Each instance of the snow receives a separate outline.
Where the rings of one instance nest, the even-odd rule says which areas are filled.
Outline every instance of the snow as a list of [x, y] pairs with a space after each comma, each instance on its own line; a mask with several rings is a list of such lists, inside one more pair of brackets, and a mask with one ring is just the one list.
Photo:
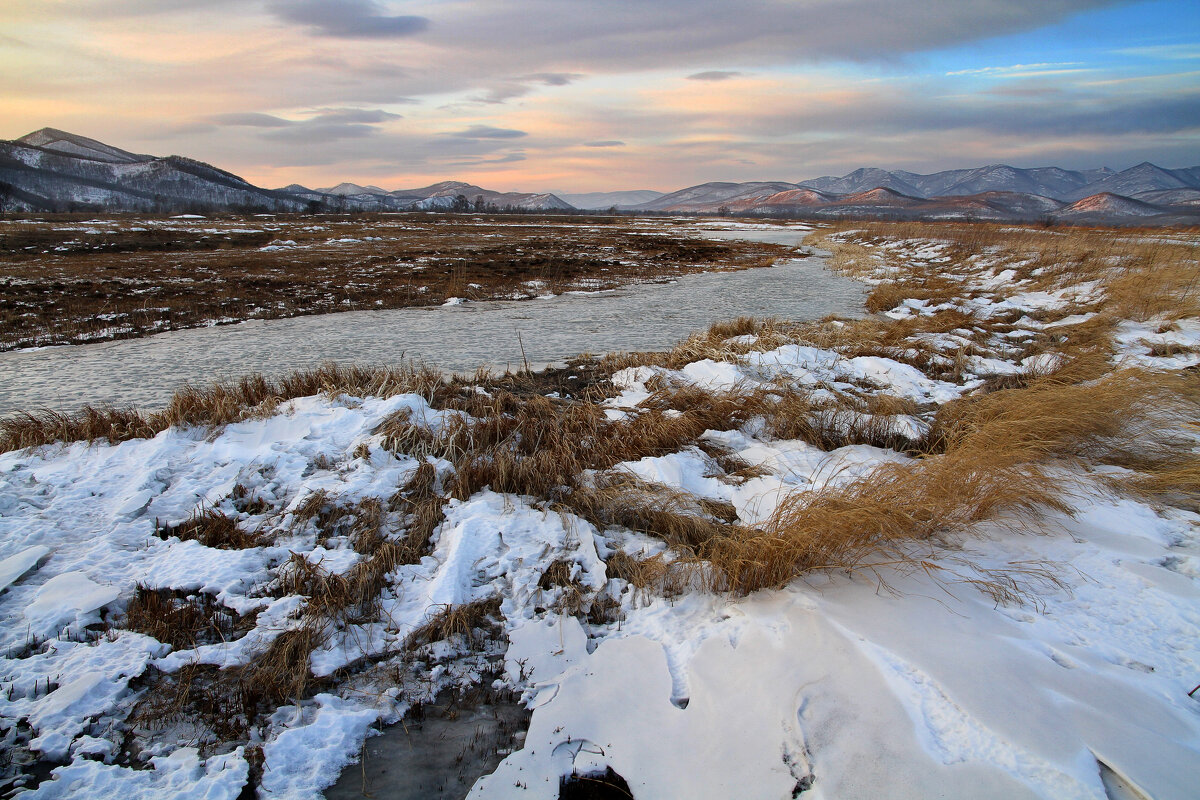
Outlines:
[[23, 550], [0, 561], [0, 592], [5, 589], [34, 567], [41, 560], [51, 552], [48, 547], [37, 545]]
[[[649, 631], [638, 630], [643, 610], [630, 615], [627, 635], [603, 640], [591, 655], [576, 654], [562, 661], [554, 698], [537, 706], [525, 748], [476, 785], [471, 797], [555, 798], [558, 775], [610, 765], [627, 779], [636, 797], [784, 797], [811, 773], [813, 797], [1052, 797], [1105, 798], [1097, 758], [1156, 797], [1189, 797], [1200, 775], [1195, 756], [1200, 725], [1185, 693], [1197, 666], [1195, 640], [1197, 585], [1189, 581], [1185, 592], [1160, 575], [1158, 587], [1135, 579], [1152, 555], [1113, 565], [1113, 550], [1080, 537], [1090, 528], [1086, 522], [1048, 540], [991, 539], [982, 546], [988, 563], [1028, 555], [1028, 548], [1086, 563], [1088, 578], [1075, 594], [1051, 593], [1044, 613], [998, 606], [966, 590], [938, 597], [911, 575], [894, 584], [898, 594], [879, 594], [871, 580], [830, 580], [818, 588], [797, 586], [711, 609], [707, 636], [684, 663], [687, 704], [680, 708], [665, 642], [697, 638], [695, 627], [671, 630], [670, 616], [689, 618], [686, 607], [661, 615]], [[1129, 520], [1137, 505], [1114, 506], [1095, 498], [1084, 509], [1097, 525]], [[1140, 507], [1163, 533], [1194, 536], [1194, 518], [1169, 522]], [[1130, 656], [1154, 652], [1144, 665]]]
[[313, 796], [313, 787], [324, 787], [336, 781], [339, 771], [360, 753], [363, 741], [380, 716], [379, 712], [323, 692], [312, 698], [317, 707], [286, 707], [278, 712], [274, 721], [283, 731], [264, 747], [265, 765], [260, 797], [282, 800], [305, 800]]
[[152, 758], [153, 769], [133, 771], [91, 760], [81, 759], [54, 770], [54, 780], [42, 783], [33, 791], [21, 795], [30, 800], [53, 800], [84, 796], [92, 800], [166, 800], [170, 798], [201, 798], [205, 800], [237, 800], [247, 779], [249, 769], [240, 748], [234, 753], [201, 761], [195, 748], [181, 747], [171, 755]]
[[[638, 798], [909, 798], [913, 797], [1032, 798], [1194, 797], [1200, 782], [1200, 699], [1187, 696], [1200, 676], [1200, 515], [1119, 495], [1099, 475], [1064, 465], [1073, 480], [1074, 515], [1051, 513], [1040, 535], [1020, 535], [1002, 519], [978, 527], [966, 550], [945, 549], [931, 555], [925, 571], [824, 572], [740, 599], [691, 588], [670, 598], [637, 589], [609, 573], [604, 559], [614, 552], [672, 557], [662, 542], [616, 527], [604, 530], [546, 503], [489, 489], [446, 503], [427, 556], [390, 573], [377, 620], [331, 626], [309, 663], [327, 691], [281, 706], [254, 735], [265, 759], [260, 798], [311, 798], [333, 783], [380, 725], [402, 719], [413, 696], [398, 678], [408, 635], [447, 607], [499, 598], [499, 688], [513, 688], [533, 714], [525, 743], [471, 789], [471, 798], [557, 798], [560, 776], [615, 768]], [[369, 498], [385, 502], [422, 462], [383, 450], [376, 426], [395, 411], [436, 432], [450, 416], [414, 394], [383, 399], [343, 396], [294, 399], [271, 416], [214, 429], [175, 428], [143, 441], [47, 446], [0, 456], [0, 738], [28, 725], [27, 747], [40, 758], [63, 762], [25, 797], [237, 798], [250, 775], [244, 746], [199, 750], [186, 738], [156, 743], [148, 770], [117, 764], [127, 718], [142, 695], [135, 680], [152, 669], [169, 674], [196, 663], [228, 668], [250, 664], [304, 613], [306, 600], [270, 589], [293, 554], [332, 574], [344, 574], [362, 559], [343, 535], [323, 539], [294, 513], [318, 491], [343, 506]], [[631, 367], [611, 376], [618, 393], [604, 408], [613, 421], [638, 413], [658, 382], [727, 391], [789, 385], [820, 391], [881, 391], [926, 406], [960, 398], [984, 374], [1038, 373], [1055, 366], [1053, 353], [1018, 359], [1009, 335], [987, 341], [987, 355], [972, 355], [961, 383], [930, 379], [911, 365], [878, 355], [850, 357], [819, 347], [786, 345], [729, 361], [699, 360], [678, 369]], [[795, 493], [854, 480], [908, 456], [863, 444], [825, 451], [805, 442], [773, 439], [753, 419], [739, 429], [705, 432], [701, 444], [620, 464], [612, 470], [698, 498], [731, 503], [742, 525], [759, 525]], [[143, 634], [93, 624], [118, 620], [139, 586], [205, 595], [253, 623], [240, 638], [174, 649]], [[1187, 319], [1121, 323], [1118, 358], [1177, 369], [1197, 362], [1195, 353], [1151, 357], [1148, 345], [1199, 346], [1200, 324]], [[229, 551], [155, 534], [205, 508], [222, 510], [246, 529], [272, 532], [274, 544]], [[565, 590], [540, 586], [544, 570], [564, 561], [578, 584], [619, 604], [618, 620], [607, 624], [553, 610]], [[1010, 296], [982, 293], [973, 300], [983, 314], [1000, 307], [1042, 312], [1065, 304], [1065, 294], [1016, 287], [1002, 270], [981, 278]], [[425, 676], [427, 693], [486, 680], [479, 663], [439, 642], [441, 662]], [[982, 570], [1012, 571], [1030, 588], [1031, 603], [1000, 603], [970, 585]], [[766, 473], [732, 481], [705, 451], [711, 444]], [[974, 341], [972, 330], [958, 329], [912, 343], [952, 354]], [[1027, 333], [1053, 326], [1065, 335], [1092, 315], [1074, 314], [1046, 324], [1027, 317], [1014, 324]], [[232, 499], [237, 485], [272, 508], [266, 512], [239, 511]], [[896, 416], [897, 431], [919, 437], [927, 418]], [[935, 264], [943, 251], [926, 241], [912, 252]], [[451, 465], [429, 459], [442, 481]], [[401, 520], [391, 513], [384, 531], [397, 531]]]
[[[966, 587], [950, 584], [948, 593], [918, 575], [888, 574], [893, 595], [863, 577], [826, 576], [740, 601], [696, 592], [671, 600], [645, 597], [607, 576], [601, 555], [614, 547], [649, 547], [652, 540], [597, 530], [580, 519], [536, 508], [521, 498], [488, 491], [449, 505], [431, 556], [404, 571], [384, 601], [393, 631], [363, 630], [314, 655], [314, 673], [326, 674], [366, 652], [389, 647], [443, 606], [500, 595], [507, 629], [506, 681], [522, 690], [535, 714], [524, 746], [474, 787], [472, 797], [556, 797], [559, 775], [613, 766], [640, 797], [780, 797], [803, 785], [814, 798], [944, 796], [1105, 798], [1097, 758], [1156, 798], [1186, 798], [1200, 779], [1200, 717], [1187, 694], [1200, 670], [1200, 543], [1195, 516], [1093, 492], [1081, 498], [1075, 518], [1055, 518], [1051, 535], [1022, 538], [997, 527], [973, 545], [973, 559], [992, 566], [1048, 560], [1079, 570], [1071, 592], [1051, 588], [1041, 594], [1042, 610], [998, 605]], [[92, 521], [82, 538], [109, 535], [104, 549], [121, 553], [87, 574], [68, 541], [0, 597], [0, 613], [37, 619], [41, 630], [80, 625], [137, 583], [210, 593], [232, 607], [259, 612], [256, 629], [239, 640], [173, 653], [147, 636], [125, 632], [99, 642], [56, 640], [36, 655], [3, 658], [17, 696], [0, 704], [5, 719], [24, 718], [38, 733], [33, 745], [46, 757], [69, 759], [32, 797], [66, 797], [86, 786], [91, 797], [236, 796], [248, 769], [240, 751], [202, 758], [187, 746], [155, 757], [153, 770], [131, 770], [104, 762], [107, 744], [88, 721], [128, 710], [129, 680], [153, 664], [167, 672], [189, 663], [243, 664], [290, 624], [300, 598], [253, 599], [252, 590], [271, 578], [272, 547], [230, 552], [145, 536], [156, 516], [177, 521], [199, 502], [215, 503], [237, 481], [252, 481], [254, 465], [271, 465], [275, 477], [260, 474], [251, 489], [293, 508], [313, 490], [334, 488], [350, 497], [381, 496], [411, 469], [379, 450], [367, 460], [348, 457], [386, 411], [404, 407], [436, 426], [441, 417], [411, 395], [390, 400], [308, 399], [269, 419], [238, 423], [211, 437], [173, 430], [142, 443], [49, 448], [0, 456], [9, 531], [30, 526], [34, 485], [44, 508]], [[825, 453], [801, 442], [769, 441], [747, 431], [712, 432], [704, 437], [773, 473], [734, 486], [709, 477], [707, 457], [694, 447], [620, 466], [643, 478], [705, 497], [730, 500], [745, 523], [761, 522], [788, 491], [860, 475], [898, 455], [862, 445]], [[276, 713], [266, 734], [263, 797], [311, 797], [352, 761], [378, 720], [395, 718], [392, 705], [356, 694], [325, 693]], [[619, 626], [585, 628], [574, 618], [535, 610], [548, 602], [538, 584], [544, 565], [566, 557], [585, 586], [617, 592], [624, 617]], [[835, 359], [825, 352], [757, 354], [755, 369], [829, 369]], [[287, 546], [337, 572], [356, 557], [344, 546], [294, 537]], [[44, 560], [48, 546], [5, 540], [6, 565]], [[862, 371], [919, 394], [930, 389], [889, 364]], [[658, 372], [643, 368], [622, 373], [618, 383], [633, 391]], [[304, 471], [320, 452], [340, 464], [340, 474]], [[129, 526], [144, 531], [138, 547], [115, 546]], [[63, 676], [51, 692], [36, 697], [38, 676]]]
[[118, 587], [96, 583], [81, 572], [68, 572], [54, 576], [39, 588], [33, 600], [23, 611], [31, 636], [44, 637], [53, 635], [64, 626], [78, 629], [99, 618], [95, 612], [117, 599], [119, 592]]

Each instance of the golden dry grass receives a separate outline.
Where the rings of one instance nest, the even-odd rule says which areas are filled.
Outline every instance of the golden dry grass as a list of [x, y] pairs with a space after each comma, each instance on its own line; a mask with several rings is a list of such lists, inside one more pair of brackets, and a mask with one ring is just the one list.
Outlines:
[[220, 549], [246, 549], [265, 545], [269, 541], [260, 532], [243, 530], [235, 520], [219, 510], [210, 508], [202, 508], [196, 510], [189, 519], [174, 525], [158, 525], [156, 520], [155, 535], [165, 539], [176, 537], [184, 541], [195, 540], [208, 547]]
[[179, 591], [149, 588], [139, 584], [119, 626], [150, 636], [177, 649], [194, 647], [198, 644], [232, 640], [247, 629], [245, 623], [238, 615], [218, 603], [207, 594], [190, 595]]
[[[400, 567], [428, 556], [450, 498], [466, 499], [486, 487], [513, 494], [620, 536], [635, 532], [664, 542], [663, 553], [638, 557], [616, 548], [607, 558], [607, 575], [633, 586], [635, 602], [652, 595], [671, 597], [701, 588], [740, 595], [785, 584], [814, 572], [861, 571], [885, 581], [892, 571], [923, 570], [935, 581], [969, 584], [1000, 604], [1036, 599], [1036, 587], [1060, 585], [1055, 569], [1037, 562], [984, 570], [955, 548], [987, 525], [1033, 533], [1045, 531], [1044, 515], [1070, 513], [1071, 494], [1090, 481], [1183, 507], [1200, 508], [1200, 373], [1124, 369], [1114, 362], [1113, 332], [1123, 317], [1175, 319], [1193, 313], [1196, 261], [1182, 240], [1150, 245], [1125, 231], [1005, 232], [991, 226], [869, 224], [849, 244], [827, 239], [839, 268], [877, 282], [869, 304], [884, 311], [911, 297], [955, 306], [895, 320], [879, 313], [865, 319], [794, 322], [742, 318], [696, 333], [666, 353], [621, 354], [588, 361], [585, 380], [567, 384], [564, 374], [481, 375], [449, 381], [415, 367], [393, 372], [326, 367], [273, 382], [257, 377], [179, 396], [162, 417], [108, 409], [73, 417], [27, 417], [2, 430], [9, 447], [44, 443], [54, 438], [119, 439], [152, 434], [164, 424], [216, 425], [270, 412], [288, 398], [321, 392], [363, 394], [417, 391], [437, 409], [453, 412], [434, 428], [400, 411], [375, 429], [385, 448], [418, 459], [416, 471], [388, 498], [347, 502], [332, 492], [313, 492], [291, 512], [292, 533], [345, 538], [363, 558], [343, 574], [333, 574], [296, 553], [280, 570], [271, 592], [305, 597], [302, 616], [249, 665], [232, 671], [184, 670], [162, 694], [160, 714], [207, 714], [201, 707], [217, 693], [221, 718], [204, 717], [227, 735], [245, 737], [248, 723], [282, 702], [310, 695], [326, 683], [311, 675], [311, 654], [337, 630], [380, 621], [381, 595]], [[932, 378], [961, 382], [974, 356], [995, 357], [996, 338], [1019, 330], [1023, 312], [979, 316], [959, 302], [975, 294], [971, 277], [982, 255], [1014, 270], [1016, 278], [1048, 291], [1087, 282], [1101, 288], [1106, 299], [1034, 315], [1045, 323], [1082, 311], [1099, 311], [1045, 330], [1031, 326], [1004, 358], [1052, 356], [1016, 373], [991, 374], [959, 399], [936, 407], [859, 384], [815, 392], [779, 381], [750, 391], [711, 393], [668, 376], [651, 382], [652, 396], [623, 418], [609, 419], [600, 401], [616, 392], [602, 377], [621, 367], [651, 365], [673, 370], [704, 357], [736, 362], [749, 352], [800, 343], [851, 356], [880, 356], [913, 366]], [[905, 454], [851, 480], [841, 476], [787, 496], [763, 524], [746, 524], [733, 505], [639, 480], [618, 465], [695, 446], [706, 454], [712, 476], [733, 485], [767, 474], [704, 438], [705, 431], [751, 430], [768, 439], [802, 440], [825, 451], [863, 443]], [[621, 620], [621, 604], [605, 592], [594, 593], [573, 577], [575, 565], [555, 554], [542, 566], [539, 584], [549, 609], [601, 626]], [[407, 654], [440, 640], [480, 649], [497, 632], [498, 599], [442, 608], [406, 639]], [[203, 610], [145, 592], [126, 623], [181, 646], [211, 634]], [[949, 262], [901, 264], [875, 245], [904, 236], [944, 241]], [[237, 523], [201, 511], [193, 538], [232, 542]], [[900, 417], [919, 417], [929, 433], [915, 441], [895, 434]], [[953, 349], [937, 343], [940, 336], [954, 337]]]
[[412, 649], [437, 641], [456, 639], [471, 647], [484, 639], [479, 634], [495, 627], [497, 617], [500, 613], [500, 598], [491, 598], [458, 605], [450, 605], [442, 607], [421, 626], [414, 630], [408, 637], [407, 646]]
[[426, 366], [412, 363], [389, 367], [343, 365], [327, 362], [313, 369], [296, 371], [273, 380], [256, 374], [235, 381], [215, 382], [204, 388], [187, 386], [179, 390], [161, 411], [145, 412], [132, 409], [99, 409], [88, 407], [72, 415], [49, 411], [20, 413], [0, 420], [0, 452], [54, 443], [107, 441], [113, 443], [139, 438], [149, 438], [172, 426], [218, 426], [273, 414], [281, 403], [292, 399], [320, 394], [386, 397], [412, 392], [431, 399], [443, 382], [442, 374]]

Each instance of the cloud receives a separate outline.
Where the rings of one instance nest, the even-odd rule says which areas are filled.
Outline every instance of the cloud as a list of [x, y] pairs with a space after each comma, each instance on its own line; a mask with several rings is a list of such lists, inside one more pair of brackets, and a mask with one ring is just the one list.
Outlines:
[[527, 136], [527, 132], [521, 130], [501, 128], [478, 124], [469, 126], [467, 129], [446, 134], [452, 137], [466, 139], [508, 139], [519, 138]]
[[516, 80], [522, 82], [538, 82], [548, 86], [561, 86], [568, 85], [584, 77], [582, 73], [543, 72], [518, 77]]
[[298, 125], [277, 129], [263, 135], [264, 139], [283, 142], [308, 143], [323, 143], [346, 139], [358, 139], [367, 137], [376, 133], [377, 129], [369, 125], [307, 122]]
[[492, 158], [481, 157], [477, 158], [471, 158], [444, 162], [443, 166], [448, 167], [475, 168], [487, 166], [521, 162], [527, 160], [527, 156], [523, 153], [519, 152], [515, 152]]
[[404, 37], [423, 32], [429, 28], [429, 21], [426, 17], [402, 15], [392, 16], [381, 14], [381, 4], [373, 0], [274, 0], [268, 4], [268, 9], [283, 21], [307, 26], [314, 34], [342, 38], [381, 38]]
[[235, 112], [212, 115], [208, 118], [213, 124], [225, 126], [237, 126], [271, 128], [284, 127], [297, 124], [293, 121], [284, 119], [268, 114], [255, 112]]
[[489, 88], [485, 93], [474, 95], [467, 100], [471, 103], [488, 104], [502, 104], [511, 99], [528, 95], [533, 90], [527, 85], [516, 83], [506, 83]]
[[525, 0], [519, 3], [459, 3], [453, 24], [438, 25], [424, 40], [457, 53], [473, 53], [483, 64], [490, 55], [515, 70], [520, 63], [537, 72], [552, 64], [567, 63], [587, 71], [614, 72], [656, 68], [708, 68], [733, 63], [744, 66], [836, 60], [891, 63], [905, 55], [960, 45], [969, 42], [1044, 28], [1080, 12], [1112, 5], [1119, 0], [963, 0], [932, 4], [927, 0], [744, 0], [605, 0]]
[[702, 81], [721, 81], [740, 76], [744, 73], [736, 71], [714, 70], [697, 73], [687, 76], [687, 80]]
[[504, 104], [507, 100], [528, 95], [533, 91], [532, 83], [555, 87], [570, 85], [585, 75], [578, 73], [543, 72], [519, 76], [496, 83], [485, 92], [468, 98], [468, 102], [484, 104]]
[[1092, 72], [1096, 69], [1083, 67], [1083, 62], [1060, 62], [1052, 63], [1021, 64], [1005, 66], [994, 66], [953, 71], [945, 73], [949, 77], [968, 76], [976, 76], [1007, 79], [1018, 78], [1042, 77]]
[[374, 124], [402, 118], [400, 115], [377, 109], [333, 108], [329, 109], [321, 109], [317, 115], [310, 121], [324, 123], [355, 123]]
[[598, 141], [583, 142], [581, 146], [596, 148], [621, 147], [626, 145], [625, 141], [615, 140], [602, 140]]
[[1192, 59], [1200, 59], [1200, 44], [1192, 43], [1190, 44], [1179, 44], [1159, 45], [1119, 49], [1115, 52], [1119, 54], [1159, 59], [1183, 60]]
[[[287, 119], [260, 112], [233, 112], [213, 115], [197, 124], [271, 129], [261, 137], [272, 141], [291, 143], [325, 143], [346, 139], [360, 139], [377, 133], [379, 124], [403, 117], [380, 109], [326, 108], [310, 112], [309, 118], [300, 120]], [[200, 132], [197, 128], [185, 132]]]

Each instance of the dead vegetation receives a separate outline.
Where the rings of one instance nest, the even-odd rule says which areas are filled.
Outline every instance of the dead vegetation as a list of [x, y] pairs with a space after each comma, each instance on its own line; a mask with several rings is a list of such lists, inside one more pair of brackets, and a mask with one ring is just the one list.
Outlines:
[[588, 217], [501, 217], [477, 215], [374, 214], [353, 217], [287, 217], [189, 221], [123, 217], [82, 219], [50, 216], [7, 226], [0, 236], [0, 350], [138, 337], [163, 331], [244, 320], [442, 304], [450, 296], [474, 300], [527, 298], [574, 289], [599, 289], [640, 282], [669, 280], [682, 274], [709, 269], [737, 269], [769, 265], [783, 250], [773, 245], [708, 241], [678, 236], [667, 223], [635, 232]]
[[195, 594], [166, 589], [152, 589], [140, 584], [126, 611], [121, 627], [148, 635], [176, 649], [184, 649], [238, 638], [253, 627], [254, 620], [244, 618], [219, 603], [210, 594]]
[[494, 637], [498, 629], [497, 619], [500, 607], [500, 598], [492, 598], [463, 604], [441, 607], [422, 625], [415, 629], [408, 637], [407, 647], [416, 648], [437, 641], [445, 641], [456, 639], [470, 648], [480, 641]]
[[267, 540], [261, 533], [243, 530], [236, 521], [219, 510], [211, 508], [202, 508], [195, 511], [189, 519], [176, 524], [159, 524], [156, 520], [155, 535], [163, 539], [175, 537], [185, 541], [197, 541], [204, 546], [222, 549], [248, 549], [266, 544]]
[[431, 399], [443, 380], [441, 374], [429, 367], [410, 362], [399, 366], [379, 367], [325, 363], [313, 369], [299, 371], [274, 379], [255, 374], [235, 381], [215, 382], [206, 387], [185, 387], [177, 392], [162, 411], [147, 412], [131, 409], [99, 409], [88, 407], [74, 414], [46, 411], [20, 413], [0, 420], [0, 452], [58, 442], [97, 441], [119, 442], [137, 438], [149, 438], [173, 426], [219, 426], [272, 415], [285, 401], [318, 394], [386, 397], [413, 392]]
[[[869, 301], [879, 312], [893, 311], [912, 298], [926, 305], [920, 314], [797, 322], [739, 319], [691, 336], [669, 352], [585, 358], [565, 370], [446, 380], [426, 368], [323, 368], [275, 380], [260, 377], [182, 393], [159, 415], [89, 409], [79, 416], [25, 415], [2, 423], [5, 450], [63, 440], [120, 440], [153, 435], [171, 425], [221, 425], [275, 412], [290, 399], [322, 392], [360, 396], [417, 392], [440, 412], [434, 422], [401, 411], [384, 420], [353, 456], [366, 457], [377, 447], [417, 459], [418, 466], [386, 499], [341, 497], [333, 490], [313, 491], [282, 516], [286, 532], [353, 549], [359, 559], [339, 573], [296, 552], [278, 568], [267, 594], [303, 598], [301, 610], [248, 664], [231, 669], [192, 665], [170, 676], [156, 675], [130, 722], [137, 730], [189, 718], [217, 741], [252, 741], [252, 731], [278, 705], [310, 696], [341, 677], [319, 678], [312, 672], [312, 654], [355, 626], [386, 625], [381, 599], [401, 568], [429, 556], [447, 503], [489, 487], [593, 525], [613, 538], [605, 570], [636, 597], [674, 596], [701, 588], [741, 595], [823, 571], [865, 571], [881, 578], [892, 570], [924, 570], [942, 579], [968, 583], [999, 603], [1028, 599], [1033, 586], [1056, 585], [1055, 572], [1037, 563], [990, 571], [948, 552], [984, 523], [1038, 533], [1048, 512], [1069, 513], [1072, 494], [1098, 469], [1101, 483], [1188, 508], [1200, 504], [1200, 467], [1195, 453], [1200, 415], [1200, 373], [1121, 367], [1113, 335], [1123, 316], [1164, 317], [1162, 334], [1188, 313], [1197, 267], [1193, 256], [1173, 242], [1148, 250], [1106, 231], [1063, 242], [1040, 230], [1008, 238], [986, 226], [936, 226], [949, 261], [889, 263], [874, 245], [901, 236], [930, 236], [929, 228], [871, 224], [849, 245], [828, 241], [841, 268], [870, 278], [888, 270]], [[692, 448], [704, 457], [707, 476], [736, 487], [774, 472], [718, 445], [706, 432], [748, 430], [765, 441], [798, 440], [829, 454], [854, 444], [892, 451], [865, 474], [835, 474], [787, 494], [766, 521], [747, 521], [734, 504], [639, 480], [621, 464]], [[957, 401], [921, 403], [862, 381], [824, 380], [815, 385], [776, 380], [726, 392], [709, 392], [667, 373], [704, 358], [744, 364], [744, 355], [792, 344], [820, 348], [845, 358], [884, 357], [965, 389]], [[123, 624], [181, 649], [239, 635], [243, 623], [206, 597], [139, 589]], [[435, 608], [402, 644], [405, 659], [437, 649], [479, 651], [502, 632], [499, 597]], [[575, 616], [592, 626], [620, 624], [624, 600], [583, 585], [576, 562], [553, 553], [539, 571], [544, 610]], [[1052, 312], [977, 309], [1010, 295], [1011, 279], [985, 290], [970, 278], [981, 253], [995, 254], [1005, 247], [1001, 265], [1040, 291], [1061, 291], [1085, 282], [1093, 287]], [[254, 547], [265, 540], [220, 511], [201, 508], [190, 519], [158, 531], [215, 547]], [[639, 407], [615, 415], [603, 402], [619, 393], [607, 378], [617, 369], [636, 366], [660, 367]], [[270, 506], [242, 486], [229, 500], [241, 514], [269, 513]], [[651, 556], [621, 549], [635, 533], [661, 541]], [[1169, 260], [1165, 277], [1147, 278], [1153, 257]], [[1188, 355], [1187, 348], [1154, 344], [1151, 355]], [[1017, 371], [985, 372], [997, 360], [1022, 365]]]

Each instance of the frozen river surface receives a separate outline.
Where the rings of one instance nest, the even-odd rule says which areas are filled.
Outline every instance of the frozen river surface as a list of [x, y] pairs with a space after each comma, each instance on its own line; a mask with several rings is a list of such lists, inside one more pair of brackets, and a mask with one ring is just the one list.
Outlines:
[[[860, 315], [865, 292], [860, 284], [827, 271], [821, 258], [813, 256], [782, 261], [774, 267], [686, 276], [672, 284], [637, 285], [591, 295], [569, 294], [529, 301], [469, 303], [456, 306], [351, 312], [175, 331], [141, 339], [0, 353], [0, 415], [41, 408], [71, 411], [85, 404], [160, 406], [184, 383], [200, 384], [254, 372], [277, 374], [327, 361], [390, 364], [412, 357], [448, 371], [470, 372], [483, 365], [498, 369], [522, 367], [522, 344], [530, 366], [543, 366], [583, 353], [662, 349], [714, 322], [744, 316], [814, 319], [833, 313]], [[799, 245], [806, 229], [696, 231], [697, 235]]]

